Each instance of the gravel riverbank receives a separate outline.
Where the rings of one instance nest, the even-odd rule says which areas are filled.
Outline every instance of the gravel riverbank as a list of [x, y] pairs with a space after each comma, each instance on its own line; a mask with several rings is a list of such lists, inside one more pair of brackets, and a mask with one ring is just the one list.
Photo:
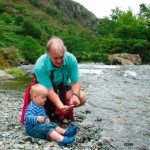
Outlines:
[[[62, 149], [69, 150], [79, 150], [83, 149], [88, 150], [92, 149], [95, 150], [104, 147], [103, 143], [101, 139], [101, 127], [96, 125], [95, 123], [97, 122], [102, 122], [101, 117], [96, 116], [95, 118], [95, 122], [91, 122], [84, 120], [88, 117], [87, 116], [91, 114], [91, 112], [89, 109], [85, 109], [85, 111], [79, 110], [76, 114], [77, 120], [68, 124], [69, 125], [65, 125], [58, 123], [58, 124], [64, 128], [67, 128], [74, 124], [78, 126], [78, 132], [76, 138], [76, 142], [72, 144], [65, 147], [60, 147], [53, 141], [44, 140], [40, 139], [33, 138], [29, 136], [25, 133], [23, 125], [20, 122], [20, 117], [22, 106], [23, 98], [23, 94], [22, 92], [1, 90], [0, 93], [0, 112], [1, 118], [0, 122], [1, 126], [0, 131], [0, 149], [3, 150], [11, 149], [12, 150], [18, 150], [23, 149], [30, 150], [34, 149], [39, 150], [58, 150]], [[112, 147], [106, 143], [105, 147]]]
[[6, 149], [14, 150], [19, 150], [23, 149], [28, 150], [62, 150], [60, 149], [69, 150], [150, 150], [150, 91], [149, 93], [150, 85], [150, 66], [105, 66], [98, 64], [82, 64], [79, 66], [80, 70], [80, 77], [82, 84], [82, 88], [87, 94], [88, 98], [87, 102], [84, 106], [75, 109], [75, 115], [77, 120], [67, 125], [58, 124], [63, 127], [67, 128], [72, 124], [78, 125], [78, 131], [75, 143], [72, 144], [65, 147], [60, 147], [53, 141], [44, 140], [33, 138], [27, 135], [24, 131], [23, 125], [20, 122], [20, 118], [21, 110], [23, 103], [23, 97], [24, 93], [11, 90], [0, 90], [0, 125], [1, 123], [0, 132], [0, 150], [8, 150]]

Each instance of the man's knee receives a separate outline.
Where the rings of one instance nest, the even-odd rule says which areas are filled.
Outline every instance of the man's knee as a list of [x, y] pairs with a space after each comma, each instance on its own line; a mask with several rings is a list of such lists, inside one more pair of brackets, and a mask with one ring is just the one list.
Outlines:
[[87, 98], [86, 94], [82, 92], [82, 94], [80, 100], [80, 105], [78, 106], [85, 104], [87, 99]]

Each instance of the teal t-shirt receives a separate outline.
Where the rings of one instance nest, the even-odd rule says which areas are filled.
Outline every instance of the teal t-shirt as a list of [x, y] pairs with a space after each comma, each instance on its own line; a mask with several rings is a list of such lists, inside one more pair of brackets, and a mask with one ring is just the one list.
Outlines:
[[76, 59], [74, 55], [68, 52], [66, 52], [64, 56], [64, 62], [62, 66], [58, 68], [54, 67], [49, 56], [46, 54], [44, 54], [40, 57], [39, 58], [35, 64], [34, 68], [34, 72], [36, 76], [38, 82], [45, 86], [49, 89], [53, 88], [52, 87], [52, 83], [51, 79], [52, 75], [52, 69], [53, 71], [53, 84], [55, 85], [59, 85], [62, 81], [64, 85], [69, 85], [71, 83], [75, 83], [79, 81], [79, 77], [78, 64]]

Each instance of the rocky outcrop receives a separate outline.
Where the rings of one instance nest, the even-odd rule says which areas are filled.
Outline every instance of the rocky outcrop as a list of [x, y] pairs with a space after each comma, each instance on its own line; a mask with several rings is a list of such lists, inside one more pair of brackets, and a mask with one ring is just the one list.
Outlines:
[[113, 54], [109, 55], [108, 59], [108, 63], [111, 65], [118, 65], [116, 64], [121, 65], [131, 65], [135, 64], [136, 65], [140, 65], [141, 63], [141, 59], [139, 55], [140, 54], [132, 54], [123, 53], [119, 54]]
[[91, 12], [82, 5], [74, 1], [68, 0], [59, 0], [55, 1], [57, 0], [52, 0], [56, 7], [60, 10], [66, 13], [66, 15], [70, 18], [72, 18], [78, 22], [83, 26], [88, 29], [93, 30], [94, 30], [94, 25], [95, 27], [97, 20], [98, 22], [98, 18]]

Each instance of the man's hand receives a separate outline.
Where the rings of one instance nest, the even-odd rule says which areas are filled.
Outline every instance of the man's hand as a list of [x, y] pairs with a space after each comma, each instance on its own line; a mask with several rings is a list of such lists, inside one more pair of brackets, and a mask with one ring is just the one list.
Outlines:
[[74, 105], [68, 105], [70, 106], [66, 105], [61, 105], [63, 106], [59, 107], [60, 110], [66, 113], [70, 111], [72, 108], [73, 110]]
[[37, 119], [38, 122], [44, 122], [45, 120], [46, 119], [42, 116], [38, 116]]
[[76, 95], [72, 95], [71, 99], [70, 100], [70, 105], [78, 106], [80, 104], [80, 100], [79, 99]]

